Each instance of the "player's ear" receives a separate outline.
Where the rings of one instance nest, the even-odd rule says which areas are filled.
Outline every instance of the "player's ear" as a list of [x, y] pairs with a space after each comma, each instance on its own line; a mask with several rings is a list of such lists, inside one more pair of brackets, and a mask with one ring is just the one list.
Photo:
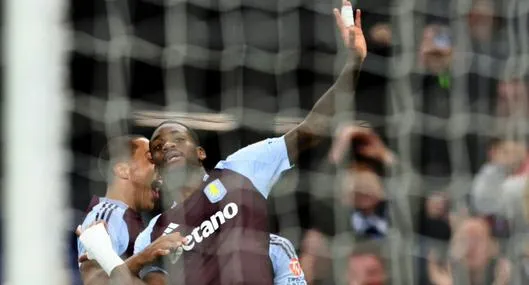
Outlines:
[[123, 162], [119, 162], [114, 165], [113, 170], [114, 176], [118, 177], [122, 179], [128, 180], [130, 176], [130, 169], [127, 163]]
[[206, 157], [206, 153], [204, 149], [205, 148], [203, 148], [199, 146], [196, 148], [197, 156], [201, 162], [202, 161], [205, 160], [207, 156]]

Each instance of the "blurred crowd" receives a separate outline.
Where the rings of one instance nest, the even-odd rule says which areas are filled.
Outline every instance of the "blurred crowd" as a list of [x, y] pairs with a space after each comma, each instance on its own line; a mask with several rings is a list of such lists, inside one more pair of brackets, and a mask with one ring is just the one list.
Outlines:
[[[455, 8], [461, 10], [454, 1], [430, 1], [418, 10], [422, 15], [415, 18], [424, 21], [424, 29], [414, 31], [418, 37], [406, 43], [402, 33], [407, 21], [391, 14], [389, 1], [378, 0], [360, 4], [364, 14], [364, 30], [370, 51], [362, 75], [355, 106], [356, 118], [367, 120], [401, 160], [390, 170], [381, 168], [372, 162], [355, 159], [339, 175], [338, 190], [329, 206], [322, 205], [318, 192], [307, 194], [310, 219], [300, 240], [300, 259], [309, 284], [333, 284], [328, 278], [339, 284], [527, 284], [529, 277], [527, 266], [529, 244], [526, 235], [529, 231], [529, 159], [527, 142], [528, 82], [520, 58], [529, 42], [527, 37], [529, 26], [527, 15], [518, 18], [508, 17], [503, 4], [492, 0], [470, 0], [464, 13], [454, 13]], [[416, 66], [400, 66], [400, 57], [409, 57], [416, 56]], [[404, 86], [411, 86], [412, 99], [406, 100], [398, 96]], [[510, 9], [522, 9], [519, 14], [528, 13], [523, 2], [512, 1]], [[343, 239], [355, 242], [344, 247]], [[336, 210], [336, 204], [344, 208]]]

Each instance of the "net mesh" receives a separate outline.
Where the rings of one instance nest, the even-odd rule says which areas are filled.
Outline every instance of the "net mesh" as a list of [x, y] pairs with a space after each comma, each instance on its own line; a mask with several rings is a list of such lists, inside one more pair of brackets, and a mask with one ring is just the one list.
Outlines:
[[[208, 151], [208, 167], [239, 148], [264, 138], [282, 134], [302, 120], [319, 97], [331, 86], [345, 59], [345, 51], [336, 33], [332, 9], [341, 5], [338, 1], [164, 0], [72, 1], [70, 13], [73, 43], [70, 58], [70, 84], [75, 93], [71, 107], [73, 164], [71, 171], [72, 208], [76, 209], [74, 223], [81, 219], [90, 194], [102, 195], [106, 188], [99, 174], [96, 157], [108, 137], [129, 133], [141, 133], [149, 137], [154, 126], [167, 118], [181, 121], [198, 130]], [[528, 1], [370, 0], [352, 4], [363, 11], [363, 22], [369, 50], [353, 106], [355, 119], [368, 121], [398, 156], [401, 164], [394, 172], [387, 173], [384, 185], [388, 198], [387, 208], [389, 227], [381, 248], [392, 284], [423, 284], [426, 252], [423, 244], [447, 244], [447, 238], [424, 238], [425, 199], [435, 192], [448, 193], [452, 212], [459, 213], [469, 208], [468, 198], [476, 172], [487, 159], [488, 141], [495, 136], [525, 137], [527, 133], [526, 71], [528, 64]], [[327, 257], [332, 256], [331, 278], [342, 281], [351, 249], [362, 246], [350, 237], [351, 217], [343, 208], [338, 187], [332, 187], [339, 179], [326, 168], [326, 148], [322, 147], [303, 156], [297, 171], [288, 173], [275, 189], [271, 200], [276, 230], [293, 241], [302, 252], [307, 229], [315, 229], [328, 236]]]

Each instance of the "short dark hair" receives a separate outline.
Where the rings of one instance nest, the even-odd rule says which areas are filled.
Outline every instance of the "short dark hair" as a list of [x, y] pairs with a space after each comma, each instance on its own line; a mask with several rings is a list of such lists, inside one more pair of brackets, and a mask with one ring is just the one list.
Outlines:
[[135, 153], [138, 147], [135, 141], [138, 139], [145, 138], [144, 136], [138, 135], [126, 135], [122, 136], [119, 136], [108, 139], [107, 143], [100, 152], [98, 164], [99, 170], [103, 177], [105, 177], [107, 180], [113, 177], [113, 168], [116, 163], [122, 162], [130, 159]]
[[166, 120], [161, 123], [156, 127], [155, 132], [160, 128], [165, 125], [173, 124], [177, 124], [182, 126], [187, 129], [188, 133], [191, 137], [194, 142], [197, 146], [200, 146], [200, 140], [198, 135], [196, 131], [185, 124], [177, 121], [170, 120]]

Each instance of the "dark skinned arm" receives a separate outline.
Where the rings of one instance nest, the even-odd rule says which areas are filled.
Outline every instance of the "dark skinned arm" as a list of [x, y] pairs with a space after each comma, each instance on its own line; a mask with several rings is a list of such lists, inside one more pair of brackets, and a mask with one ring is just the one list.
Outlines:
[[301, 152], [316, 146], [328, 135], [331, 128], [332, 120], [337, 111], [337, 101], [342, 96], [354, 96], [356, 86], [360, 69], [367, 53], [367, 49], [364, 36], [361, 27], [361, 12], [356, 10], [355, 25], [350, 27], [345, 27], [339, 12], [336, 8], [334, 12], [337, 25], [339, 28], [346, 47], [348, 48], [348, 55], [347, 60], [343, 69], [336, 81], [316, 103], [311, 111], [304, 120], [304, 121], [285, 135], [285, 140], [289, 158], [291, 164], [295, 164]]

